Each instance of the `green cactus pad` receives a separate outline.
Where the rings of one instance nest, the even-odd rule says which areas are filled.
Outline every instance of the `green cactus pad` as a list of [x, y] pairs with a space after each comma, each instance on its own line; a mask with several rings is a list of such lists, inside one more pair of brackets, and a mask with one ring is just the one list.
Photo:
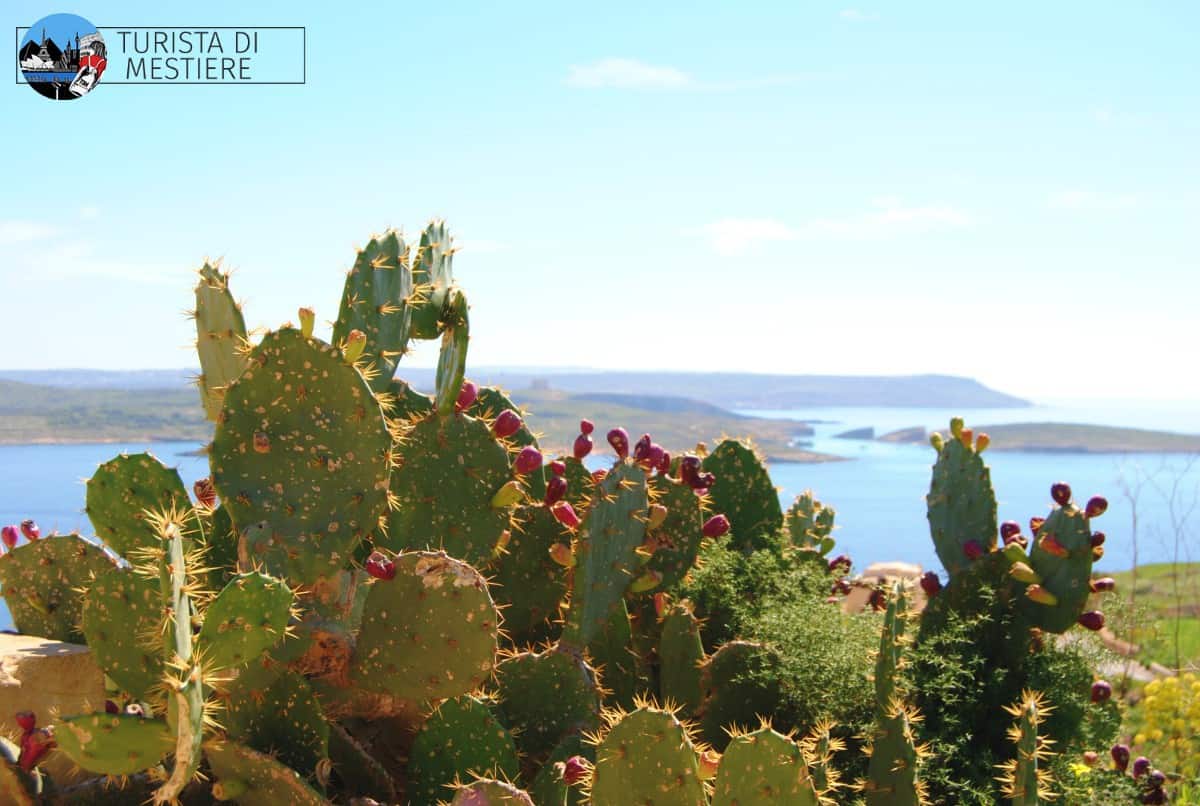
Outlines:
[[918, 773], [920, 753], [914, 731], [915, 714], [908, 710], [899, 699], [894, 699], [885, 715], [877, 721], [871, 737], [871, 753], [866, 781], [862, 784], [867, 806], [924, 806], [927, 802]]
[[521, 653], [505, 659], [496, 667], [496, 684], [499, 697], [498, 713], [503, 723], [512, 731], [523, 754], [537, 759], [550, 751], [565, 737], [593, 729], [597, 725], [600, 704], [595, 672], [583, 661], [567, 652], [550, 649], [540, 653]]
[[536, 806], [528, 793], [507, 782], [494, 780], [479, 780], [457, 788], [450, 806]]
[[95, 578], [103, 575], [112, 569], [116, 563], [101, 549], [76, 534], [62, 536], [52, 535], [32, 543], [20, 545], [0, 558], [0, 586], [17, 630], [24, 634], [41, 636], [55, 640], [83, 643], [83, 635], [78, 628], [83, 606], [83, 589]]
[[591, 505], [591, 499], [596, 487], [593, 477], [583, 462], [572, 457], [559, 457], [564, 464], [566, 469], [564, 476], [568, 484], [567, 492], [565, 498], [572, 506], [580, 518], [584, 518]]
[[386, 506], [386, 487], [391, 440], [372, 390], [354, 368], [344, 362], [339, 351], [290, 327], [268, 334], [253, 352], [248, 370], [229, 388], [211, 452], [213, 481], [235, 524], [245, 533], [250, 526], [259, 527], [244, 547], [249, 563], [260, 563], [268, 572], [308, 586], [346, 565], [359, 541], [376, 530]]
[[798, 744], [766, 726], [751, 733], [741, 734], [731, 740], [720, 761], [714, 786], [713, 806], [776, 806], [783, 803], [792, 806], [819, 806], [819, 797]]
[[229, 275], [206, 263], [199, 271], [200, 279], [195, 290], [196, 305], [195, 316], [197, 335], [196, 345], [202, 372], [198, 384], [208, 420], [216, 421], [221, 410], [226, 387], [242, 373], [246, 363], [244, 348], [247, 343], [247, 333], [242, 311], [230, 292], [228, 284]]
[[357, 686], [367, 690], [418, 701], [453, 697], [474, 690], [492, 675], [495, 662], [499, 617], [483, 577], [474, 568], [443, 553], [416, 552], [395, 557], [396, 578], [375, 583], [369, 592], [355, 654], [353, 677]]
[[347, 275], [338, 316], [333, 329], [333, 344], [343, 344], [352, 330], [359, 330], [367, 337], [360, 361], [371, 367], [375, 372], [369, 384], [377, 391], [385, 391], [391, 382], [398, 360], [407, 350], [409, 310], [408, 302], [413, 290], [412, 272], [409, 266], [408, 247], [397, 231], [391, 230], [370, 239], [358, 253], [353, 266]]
[[724, 644], [710, 656], [701, 670], [703, 700], [697, 714], [704, 739], [720, 751], [728, 742], [727, 728], [736, 727], [746, 729], [759, 724], [763, 717], [768, 717], [775, 712], [780, 696], [779, 680], [780, 656], [773, 648], [757, 643], [745, 641], [734, 641]]
[[116, 776], [132, 774], [157, 765], [174, 747], [174, 736], [163, 720], [124, 714], [97, 713], [61, 719], [56, 725], [55, 738], [60, 750], [81, 768], [98, 773]]
[[964, 547], [968, 541], [976, 541], [985, 552], [996, 546], [998, 529], [996, 501], [990, 478], [990, 471], [975, 448], [952, 434], [941, 443], [932, 472], [930, 491], [926, 498], [930, 529], [939, 560], [952, 578], [966, 568], [969, 563]]
[[824, 556], [834, 547], [832, 533], [834, 526], [835, 510], [831, 507], [823, 504], [816, 498], [811, 490], [807, 490], [797, 496], [783, 517], [792, 545], [798, 548], [815, 551]]
[[[1023, 595], [1026, 584], [1014, 583], [1020, 588], [1023, 611], [1033, 624], [1048, 632], [1063, 633], [1073, 626], [1086, 607], [1089, 596], [1093, 559], [1090, 522], [1083, 511], [1071, 501], [1067, 506], [1054, 508], [1034, 537], [1029, 554], [1029, 564], [1042, 580], [1040, 585], [1058, 599], [1055, 605], [1040, 604]], [[1067, 553], [1067, 557], [1061, 557], [1047, 550], [1043, 541], [1052, 536]]]
[[629, 615], [624, 601], [620, 601], [612, 611], [606, 627], [598, 633], [587, 649], [592, 662], [597, 668], [606, 691], [604, 700], [606, 705], [612, 707], [633, 708], [636, 696], [645, 676], [641, 667], [641, 658], [633, 651], [633, 638]]
[[158, 545], [160, 541], [156, 532], [147, 520], [147, 513], [174, 509], [184, 513], [192, 504], [177, 470], [165, 466], [150, 453], [119, 456], [101, 465], [87, 482], [86, 511], [96, 533], [111, 549], [127, 559], [138, 548]]
[[80, 627], [88, 645], [100, 668], [124, 691], [139, 700], [146, 699], [148, 692], [163, 679], [162, 645], [163, 603], [159, 580], [149, 578], [126, 569], [113, 568], [90, 583], [83, 605]]
[[491, 507], [491, 498], [510, 478], [508, 452], [494, 437], [484, 422], [463, 414], [452, 414], [447, 416], [432, 415], [416, 423], [399, 447], [399, 465], [391, 475], [391, 487], [399, 506], [391, 512], [388, 535], [377, 537], [375, 544], [392, 549], [443, 549], [453, 556], [480, 567], [490, 560], [503, 532], [510, 529], [511, 510]]
[[591, 508], [581, 526], [574, 547], [576, 562], [573, 591], [563, 640], [576, 648], [587, 647], [608, 622], [642, 565], [637, 551], [644, 541], [648, 501], [646, 475], [639, 467], [623, 462], [614, 467], [596, 488]]
[[552, 804], [556, 806], [581, 806], [585, 801], [585, 795], [582, 785], [567, 785], [562, 779], [560, 771], [555, 768], [556, 763], [565, 762], [569, 757], [580, 756], [590, 762], [594, 761], [596, 748], [581, 735], [575, 734], [567, 737], [555, 747], [536, 775], [530, 789], [530, 793], [536, 804]]
[[198, 637], [199, 645], [214, 668], [235, 668], [256, 659], [280, 641], [290, 618], [294, 595], [284, 582], [256, 571], [235, 575], [205, 611], [204, 625]]
[[450, 290], [442, 321], [443, 335], [435, 377], [435, 409], [438, 414], [445, 415], [453, 413], [465, 379], [465, 369], [469, 339], [469, 308], [465, 295], [460, 289], [455, 288]]
[[425, 722], [412, 744], [407, 771], [409, 806], [433, 806], [451, 796], [453, 783], [479, 776], [514, 779], [520, 770], [516, 747], [510, 734], [499, 722], [488, 704], [476, 698], [466, 696], [444, 701]]
[[392, 417], [398, 420], [415, 420], [423, 418], [432, 413], [434, 406], [432, 398], [415, 390], [405, 380], [393, 379], [387, 390], [392, 397], [393, 403], [387, 413]]
[[[526, 423], [527, 413], [513, 402], [502, 390], [496, 387], [481, 386], [475, 403], [466, 412], [471, 415], [490, 423], [503, 411], [511, 408], [522, 416], [522, 425], [516, 432], [506, 438], [512, 452], [515, 453], [528, 446], [540, 449], [537, 439]], [[523, 477], [531, 500], [542, 501], [545, 495], [545, 486], [548, 470], [544, 466]]]
[[725, 439], [702, 462], [703, 471], [715, 474], [715, 482], [709, 490], [714, 512], [726, 515], [731, 525], [730, 540], [744, 551], [764, 547], [763, 535], [774, 535], [782, 525], [782, 512], [778, 495], [765, 466], [751, 446], [735, 440]]
[[334, 772], [341, 789], [344, 793], [353, 797], [370, 798], [387, 803], [397, 802], [395, 785], [385, 767], [339, 724], [330, 722], [329, 750]]
[[700, 704], [702, 695], [701, 666], [705, 659], [701, 640], [699, 623], [686, 604], [677, 603], [663, 616], [658, 648], [660, 693], [663, 701], [678, 705], [686, 715], [693, 713]]
[[643, 707], [618, 718], [603, 735], [597, 747], [595, 765], [592, 778], [590, 802], [596, 806], [626, 806], [633, 803], [660, 806], [697, 806], [707, 801], [700, 773], [697, 751], [683, 725], [670, 713], [649, 707]]
[[505, 630], [514, 646], [524, 646], [549, 639], [555, 630], [554, 622], [558, 617], [559, 605], [567, 593], [567, 571], [550, 557], [549, 550], [556, 542], [569, 542], [571, 537], [544, 506], [526, 508], [514, 528], [504, 552], [487, 567], [496, 604], [503, 607]]
[[226, 698], [223, 724], [229, 737], [255, 750], [269, 754], [286, 765], [305, 774], [311, 774], [320, 762], [328, 756], [329, 728], [321, 709], [321, 705], [304, 677], [292, 671], [285, 671], [264, 691], [252, 690], [239, 679], [233, 683]]
[[208, 588], [215, 590], [222, 589], [237, 571], [239, 537], [228, 510], [221, 504], [205, 518], [203, 524], [206, 548], [204, 563], [212, 569], [208, 576]]
[[453, 281], [452, 263], [454, 251], [450, 234], [443, 221], [432, 221], [423, 231], [412, 265], [414, 296], [411, 303], [410, 337], [427, 340], [437, 338], [441, 333], [441, 322], [449, 291]]
[[682, 580], [695, 564], [703, 537], [702, 529], [704, 519], [699, 499], [689, 487], [669, 477], [656, 476], [649, 480], [651, 501], [667, 508], [667, 518], [657, 527], [647, 531], [647, 541], [653, 543], [654, 551], [644, 569], [662, 574], [661, 589], [669, 589]]
[[1054, 794], [1050, 786], [1049, 760], [1052, 754], [1049, 748], [1052, 742], [1039, 734], [1039, 727], [1053, 708], [1048, 705], [1039, 693], [1027, 690], [1022, 692], [1020, 700], [1011, 706], [1006, 706], [1005, 710], [1015, 718], [1015, 724], [1009, 729], [1008, 737], [1017, 746], [1014, 758], [999, 766], [1003, 793], [1012, 806], [1036, 806], [1041, 802], [1053, 800]]
[[241, 806], [278, 806], [282, 803], [291, 806], [329, 806], [329, 802], [305, 782], [301, 775], [268, 755], [253, 750], [235, 742], [210, 742], [204, 746], [205, 755], [217, 780], [213, 794], [219, 800], [235, 800]]
[[889, 600], [880, 637], [880, 644], [875, 663], [874, 682], [877, 711], [877, 718], [883, 719], [892, 708], [892, 700], [898, 696], [898, 677], [902, 662], [907, 604], [902, 585], [897, 582], [893, 587]]

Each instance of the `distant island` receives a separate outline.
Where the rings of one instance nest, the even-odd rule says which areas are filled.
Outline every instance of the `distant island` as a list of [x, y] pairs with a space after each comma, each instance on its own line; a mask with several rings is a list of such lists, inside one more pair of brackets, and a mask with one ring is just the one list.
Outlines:
[[[1200, 452], [1200, 435], [1194, 435], [1150, 430], [1086, 424], [1051, 422], [1035, 422], [978, 426], [973, 429], [976, 434], [987, 433], [990, 439], [989, 450], [1023, 452], [1103, 453], [1187, 453]], [[926, 443], [930, 434], [922, 427], [912, 427], [891, 432], [878, 437], [879, 441], [898, 443]], [[945, 439], [947, 432], [939, 431]]]

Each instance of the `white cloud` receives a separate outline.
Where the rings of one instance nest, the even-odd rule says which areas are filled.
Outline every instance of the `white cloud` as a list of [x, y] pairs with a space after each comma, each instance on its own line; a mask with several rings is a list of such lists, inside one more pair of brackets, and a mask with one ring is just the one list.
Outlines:
[[855, 22], [870, 22], [880, 20], [880, 15], [873, 12], [864, 12], [862, 10], [851, 8], [841, 10], [840, 17], [844, 20]]
[[721, 255], [730, 256], [751, 251], [764, 244], [772, 242], [795, 240], [798, 236], [797, 230], [776, 219], [726, 218], [708, 224], [698, 230], [709, 242], [714, 250]]
[[1140, 205], [1140, 199], [1136, 194], [1081, 190], [1068, 190], [1050, 194], [1046, 204], [1053, 209], [1080, 211], [1112, 211], [1130, 209]]
[[44, 239], [56, 233], [56, 228], [41, 222], [22, 220], [0, 220], [0, 245], [6, 245], [31, 242]]
[[694, 82], [688, 74], [674, 67], [649, 64], [635, 59], [617, 58], [608, 58], [586, 65], [571, 65], [565, 82], [570, 86], [584, 88], [659, 89], [679, 89], [691, 86]]

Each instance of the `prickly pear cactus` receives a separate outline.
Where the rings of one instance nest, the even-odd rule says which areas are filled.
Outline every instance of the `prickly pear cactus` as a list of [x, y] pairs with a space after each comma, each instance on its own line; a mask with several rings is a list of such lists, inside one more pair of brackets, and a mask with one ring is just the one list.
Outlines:
[[412, 745], [407, 770], [407, 793], [410, 806], [435, 806], [449, 797], [456, 782], [468, 780], [474, 775], [511, 780], [520, 772], [517, 751], [511, 735], [501, 726], [488, 703], [473, 697], [465, 696], [442, 702], [422, 726]]
[[232, 683], [224, 699], [225, 703], [223, 725], [227, 737], [260, 752], [268, 753], [283, 764], [306, 775], [314, 774], [323, 760], [328, 759], [330, 727], [324, 716], [320, 702], [304, 677], [292, 671], [284, 671], [264, 690], [258, 690], [253, 683], [247, 684], [252, 675], [242, 675]]
[[173, 748], [175, 737], [164, 720], [129, 714], [98, 713], [66, 718], [59, 721], [55, 737], [60, 749], [83, 768], [114, 776], [129, 775], [155, 766]]
[[759, 643], [747, 641], [732, 641], [724, 644], [709, 657], [701, 669], [703, 700], [696, 714], [704, 739], [721, 751], [729, 741], [727, 729], [737, 727], [744, 729], [757, 724], [761, 715], [768, 715], [773, 712], [780, 696], [779, 679], [780, 656], [777, 650]]
[[763, 535], [774, 535], [781, 528], [783, 516], [778, 495], [763, 462], [752, 447], [744, 442], [725, 439], [702, 461], [702, 469], [715, 475], [715, 483], [709, 489], [713, 510], [727, 515], [732, 527], [730, 540], [745, 551], [763, 547]]
[[668, 476], [656, 475], [649, 480], [649, 494], [652, 502], [665, 508], [667, 514], [660, 524], [647, 528], [646, 537], [647, 548], [653, 552], [644, 570], [661, 575], [661, 589], [669, 589], [678, 583], [694, 567], [703, 537], [704, 512], [701, 501], [689, 486]]
[[582, 734], [573, 734], [565, 738], [551, 753], [535, 777], [530, 789], [530, 793], [536, 805], [551, 804], [555, 806], [582, 806], [585, 796], [582, 786], [564, 780], [564, 768], [557, 765], [565, 765], [568, 759], [576, 756], [584, 760], [589, 765], [594, 762], [595, 748]]
[[684, 714], [691, 714], [700, 706], [702, 694], [701, 669], [705, 657], [700, 635], [700, 625], [686, 602], [673, 604], [663, 616], [658, 650], [660, 694], [663, 702], [677, 704]]
[[507, 782], [490, 779], [481, 779], [457, 787], [450, 806], [536, 806], [528, 793]]
[[785, 514], [784, 519], [792, 545], [802, 549], [815, 551], [824, 556], [834, 547], [835, 543], [832, 534], [834, 526], [835, 512], [833, 508], [817, 500], [811, 490], [806, 490], [796, 498]]
[[21, 633], [41, 636], [56, 640], [81, 643], [84, 636], [78, 627], [83, 607], [83, 592], [94, 579], [102, 576], [114, 568], [114, 562], [103, 550], [75, 534], [62, 536], [54, 535], [16, 547], [0, 558], [0, 585], [15, 626]]
[[939, 455], [933, 469], [930, 491], [926, 498], [930, 529], [938, 557], [951, 578], [965, 569], [972, 562], [995, 547], [997, 540], [997, 507], [988, 469], [981, 456], [987, 440], [972, 441], [972, 432], [964, 428], [961, 418], [954, 418], [951, 422], [949, 439], [935, 433], [931, 442]]
[[90, 585], [83, 604], [80, 628], [100, 668], [124, 691], [139, 700], [144, 700], [152, 689], [161, 682], [164, 672], [164, 661], [162, 647], [162, 602], [159, 581], [129, 569], [113, 568], [95, 579]]
[[[495, 387], [481, 386], [474, 404], [466, 412], [491, 424], [503, 412], [510, 410], [517, 412], [522, 418], [520, 426], [515, 432], [505, 438], [511, 453], [516, 453], [526, 447], [540, 448], [537, 439], [525, 421], [525, 412], [518, 406], [500, 389]], [[529, 497], [535, 501], [541, 501], [545, 494], [546, 477], [544, 468], [539, 468], [524, 477]]]
[[739, 733], [733, 737], [721, 757], [714, 785], [713, 806], [775, 806], [780, 803], [794, 806], [819, 806], [819, 797], [800, 748], [795, 741], [774, 731], [768, 726], [763, 726], [753, 732]]
[[203, 627], [197, 639], [203, 645], [209, 648], [207, 660], [213, 668], [224, 669], [240, 667], [258, 658], [282, 639], [291, 618], [295, 616], [293, 609], [295, 594], [283, 581], [257, 572], [236, 574], [205, 609]]
[[621, 601], [612, 611], [607, 625], [593, 640], [587, 652], [599, 671], [605, 690], [604, 703], [610, 707], [632, 708], [638, 691], [643, 687], [646, 675], [639, 658], [632, 649], [633, 635], [629, 616], [625, 602]]
[[1071, 628], [1084, 611], [1091, 593], [1089, 585], [1093, 564], [1092, 532], [1089, 517], [1069, 499], [1066, 504], [1054, 508], [1037, 531], [1029, 551], [1028, 564], [1034, 574], [1027, 579], [1034, 584], [1024, 585], [1023, 609], [1032, 623], [1047, 632], [1061, 633]]
[[177, 470], [165, 466], [150, 453], [121, 455], [101, 465], [87, 483], [86, 511], [98, 537], [121, 556], [130, 560], [137, 549], [155, 544], [158, 538], [153, 526], [147, 519], [146, 512], [174, 510], [184, 512], [190, 508], [191, 502]]
[[372, 238], [357, 254], [346, 280], [338, 316], [333, 329], [333, 343], [339, 345], [345, 343], [351, 332], [356, 330], [365, 335], [362, 357], [364, 375], [375, 391], [383, 391], [389, 388], [399, 358], [407, 351], [409, 323], [409, 300], [413, 292], [413, 280], [409, 262], [408, 246], [396, 230], [389, 230]]
[[277, 806], [282, 802], [294, 806], [329, 806], [329, 802], [307, 784], [302, 776], [267, 754], [258, 752], [234, 742], [209, 742], [203, 749], [216, 779], [213, 789], [214, 798], [221, 801], [234, 801], [241, 806]]
[[208, 420], [216, 421], [221, 410], [225, 391], [228, 385], [240, 375], [246, 365], [247, 333], [241, 309], [228, 289], [229, 274], [221, 271], [219, 267], [205, 263], [198, 272], [200, 278], [195, 290], [196, 307], [193, 315], [196, 323], [197, 337], [196, 345], [202, 372], [197, 382]]
[[590, 784], [590, 803], [600, 806], [626, 806], [631, 803], [652, 803], [656, 806], [696, 806], [708, 801], [698, 756], [705, 748], [697, 748], [686, 728], [672, 713], [645, 704], [630, 713], [611, 712], [606, 714], [606, 727], [596, 738], [596, 758]]
[[599, 720], [600, 702], [596, 673], [584, 661], [572, 654], [558, 649], [548, 649], [539, 653], [526, 652], [513, 655], [503, 660], [496, 668], [496, 688], [499, 702], [498, 713], [502, 722], [514, 735], [521, 753], [532, 758], [539, 758], [550, 752], [564, 738], [594, 729]]
[[452, 264], [454, 249], [449, 231], [442, 220], [429, 223], [422, 233], [412, 265], [413, 283], [413, 295], [410, 301], [411, 310], [410, 337], [427, 340], [437, 338], [442, 332], [443, 314], [453, 282]]
[[504, 608], [504, 628], [514, 646], [525, 646], [549, 639], [554, 631], [554, 623], [558, 618], [560, 604], [568, 593], [565, 569], [553, 560], [550, 554], [551, 547], [560, 542], [570, 542], [570, 537], [545, 506], [524, 508], [513, 526], [509, 540], [501, 555], [488, 566], [493, 595], [498, 605]]
[[1049, 740], [1038, 735], [1038, 728], [1053, 708], [1046, 703], [1040, 693], [1025, 690], [1019, 701], [1004, 709], [1016, 719], [1008, 733], [1010, 740], [1016, 745], [1014, 758], [1000, 766], [1003, 793], [1013, 806], [1034, 806], [1043, 801], [1050, 801], [1055, 796], [1050, 786], [1051, 779], [1045, 763], [1050, 756]]

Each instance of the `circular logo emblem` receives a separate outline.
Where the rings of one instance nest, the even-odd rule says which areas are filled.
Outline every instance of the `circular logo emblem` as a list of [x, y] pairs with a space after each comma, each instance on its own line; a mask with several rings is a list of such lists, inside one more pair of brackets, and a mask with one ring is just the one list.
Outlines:
[[39, 94], [55, 100], [74, 100], [87, 94], [97, 86], [107, 65], [105, 43], [96, 26], [84, 18], [73, 14], [61, 13], [48, 16], [40, 20], [24, 34], [18, 52], [19, 67], [27, 83]]

